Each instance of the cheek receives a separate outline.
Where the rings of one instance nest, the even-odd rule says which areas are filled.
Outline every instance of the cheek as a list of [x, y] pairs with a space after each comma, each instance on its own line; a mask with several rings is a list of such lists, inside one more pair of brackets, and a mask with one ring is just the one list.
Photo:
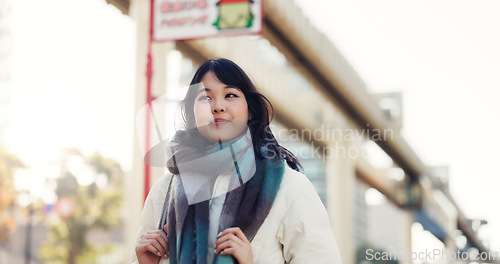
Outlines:
[[210, 105], [205, 103], [198, 103], [194, 105], [194, 115], [197, 126], [209, 124], [212, 121], [213, 117], [210, 110]]
[[248, 110], [248, 106], [246, 102], [242, 102], [236, 106], [238, 108], [239, 116], [244, 121], [248, 119], [249, 114]]

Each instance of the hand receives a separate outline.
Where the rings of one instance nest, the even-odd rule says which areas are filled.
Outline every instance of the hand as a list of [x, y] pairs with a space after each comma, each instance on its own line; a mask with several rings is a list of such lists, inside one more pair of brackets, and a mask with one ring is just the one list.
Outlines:
[[158, 264], [162, 257], [168, 258], [169, 254], [168, 249], [168, 239], [166, 234], [167, 232], [167, 225], [165, 225], [163, 230], [158, 230], [147, 232], [142, 235], [141, 236], [135, 249], [137, 257], [140, 264]]
[[215, 254], [228, 255], [232, 255], [237, 259], [240, 264], [253, 264], [253, 258], [251, 245], [250, 243], [239, 227], [234, 227], [232, 228], [228, 228], [221, 232], [218, 236], [215, 247]]

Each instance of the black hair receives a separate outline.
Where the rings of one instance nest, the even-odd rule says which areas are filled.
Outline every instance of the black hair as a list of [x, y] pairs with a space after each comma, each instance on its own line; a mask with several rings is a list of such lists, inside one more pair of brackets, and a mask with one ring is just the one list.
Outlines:
[[219, 81], [225, 84], [237, 87], [244, 95], [247, 102], [249, 112], [250, 120], [248, 120], [248, 125], [252, 138], [255, 155], [261, 158], [283, 159], [287, 162], [288, 166], [297, 171], [302, 170], [302, 166], [294, 154], [278, 143], [270, 128], [270, 123], [274, 114], [273, 108], [271, 102], [262, 94], [257, 89], [246, 73], [236, 64], [230, 60], [222, 58], [217, 59], [212, 59], [208, 60], [201, 65], [193, 76], [190, 87], [185, 98], [181, 102], [181, 111], [186, 127], [195, 127], [195, 119], [193, 109], [198, 90], [196, 84], [200, 83], [204, 75], [209, 72], [213, 72]]

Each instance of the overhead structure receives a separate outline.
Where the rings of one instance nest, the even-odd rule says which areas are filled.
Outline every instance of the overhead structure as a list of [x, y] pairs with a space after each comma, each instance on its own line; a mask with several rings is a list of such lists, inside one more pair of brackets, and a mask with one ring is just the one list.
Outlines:
[[[356, 129], [368, 131], [366, 139], [375, 142], [402, 169], [409, 180], [405, 199], [400, 199], [401, 195], [384, 179], [384, 175], [374, 170], [366, 163], [359, 161], [355, 164], [355, 175], [376, 188], [398, 206], [417, 211], [423, 214], [421, 221], [437, 222], [422, 209], [423, 199], [427, 199], [427, 203], [434, 203], [432, 196], [425, 196], [425, 192], [441, 191], [456, 210], [456, 227], [462, 231], [470, 244], [481, 252], [488, 252], [488, 248], [477, 238], [477, 234], [472, 228], [471, 221], [466, 218], [446, 187], [444, 187], [433, 171], [424, 164], [399, 132], [400, 126], [390, 120], [384, 110], [380, 108], [376, 97], [368, 92], [366, 85], [350, 64], [327, 37], [316, 29], [302, 13], [301, 9], [288, 0], [270, 0], [264, 2], [264, 27], [263, 36], [285, 56], [288, 62], [312, 83], [317, 89], [308, 93], [307, 98], [297, 98], [290, 94], [286, 94], [272, 88], [289, 82], [287, 75], [275, 70], [262, 58], [251, 52], [256, 43], [240, 37], [226, 38], [215, 38], [177, 42], [176, 47], [198, 64], [211, 57], [220, 57], [237, 58], [242, 67], [259, 76], [259, 80], [266, 84], [261, 87], [273, 103], [281, 121], [291, 127], [297, 128], [318, 129], [327, 118], [329, 110], [334, 109], [342, 111]], [[106, 0], [126, 14], [130, 14], [130, 0]], [[445, 241], [450, 234], [434, 228], [436, 236]], [[387, 130], [397, 131], [389, 137], [384, 137], [381, 133]], [[320, 145], [329, 145], [327, 141], [315, 142]], [[308, 109], [307, 113], [298, 111], [295, 109]], [[312, 112], [319, 118], [310, 118]], [[238, 50], [230, 48], [238, 45]], [[430, 182], [430, 186], [426, 186], [425, 182]], [[269, 72], [275, 73], [270, 77]]]

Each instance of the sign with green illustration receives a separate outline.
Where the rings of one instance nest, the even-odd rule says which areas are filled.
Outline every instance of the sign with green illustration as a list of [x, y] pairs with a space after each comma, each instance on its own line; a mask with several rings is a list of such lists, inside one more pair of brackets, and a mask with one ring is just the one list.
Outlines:
[[192, 39], [223, 35], [261, 34], [262, 30], [263, 19], [262, 0], [189, 0], [184, 1], [172, 0], [156, 0], [154, 4], [154, 38], [156, 41], [169, 40], [177, 40]]

